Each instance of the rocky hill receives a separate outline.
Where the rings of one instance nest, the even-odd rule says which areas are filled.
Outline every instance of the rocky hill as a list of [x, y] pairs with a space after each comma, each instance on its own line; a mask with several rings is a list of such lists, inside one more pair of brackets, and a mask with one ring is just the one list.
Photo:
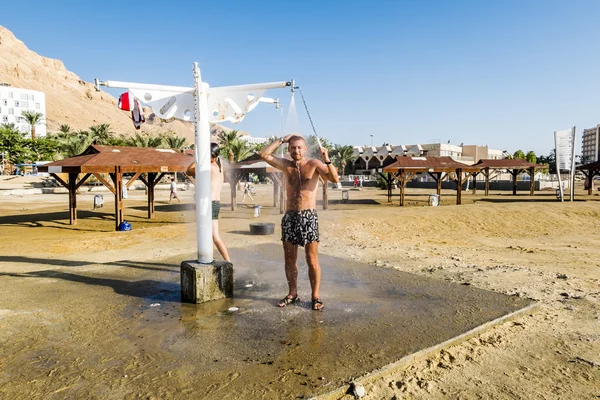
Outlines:
[[[117, 99], [104, 91], [96, 92], [92, 83], [83, 81], [74, 73], [66, 69], [65, 64], [61, 60], [44, 57], [28, 49], [24, 43], [16, 38], [10, 30], [0, 26], [0, 82], [8, 83], [15, 87], [36, 90], [44, 92], [46, 96], [46, 120], [48, 132], [57, 131], [60, 124], [68, 124], [74, 129], [85, 129], [94, 124], [109, 123], [115, 133], [132, 134], [136, 132], [131, 121], [129, 113], [119, 110], [117, 106]], [[189, 142], [193, 142], [193, 128], [192, 124], [179, 121], [165, 123], [157, 119], [151, 124], [144, 124], [142, 129], [147, 132], [154, 133], [171, 130], [187, 138]], [[211, 127], [212, 134], [228, 129], [216, 124]], [[147, 111], [146, 116], [151, 112]]]

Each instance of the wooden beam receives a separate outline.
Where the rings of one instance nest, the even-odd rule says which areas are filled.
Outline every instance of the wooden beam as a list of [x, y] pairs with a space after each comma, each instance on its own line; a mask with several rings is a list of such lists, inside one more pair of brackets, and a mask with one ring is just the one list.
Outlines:
[[64, 187], [67, 189], [69, 189], [69, 184], [67, 183], [63, 180], [57, 175], [54, 173], [49, 174], [58, 182]]
[[137, 172], [127, 183], [126, 186], [128, 190], [132, 184], [139, 178], [142, 173], [141, 172]]
[[93, 173], [93, 175], [109, 189], [113, 195], [115, 194], [115, 190], [113, 186], [105, 179], [98, 173]]
[[91, 173], [87, 173], [84, 177], [77, 182], [75, 188], [76, 190], [79, 189], [80, 186], [84, 184], [91, 175]]

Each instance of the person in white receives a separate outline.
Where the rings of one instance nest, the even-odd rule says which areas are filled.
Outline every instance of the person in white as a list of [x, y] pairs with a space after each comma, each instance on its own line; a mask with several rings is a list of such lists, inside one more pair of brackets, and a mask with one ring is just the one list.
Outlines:
[[244, 191], [243, 196], [242, 203], [245, 202], [246, 196], [248, 196], [251, 201], [253, 201], [253, 197], [251, 195], [250, 191], [251, 187], [249, 182], [246, 182], [244, 186]]
[[170, 189], [170, 195], [169, 204], [173, 199], [177, 199], [179, 203], [180, 201], [180, 199], [178, 197], [177, 192], [177, 188], [175, 180], [175, 178], [171, 178]]

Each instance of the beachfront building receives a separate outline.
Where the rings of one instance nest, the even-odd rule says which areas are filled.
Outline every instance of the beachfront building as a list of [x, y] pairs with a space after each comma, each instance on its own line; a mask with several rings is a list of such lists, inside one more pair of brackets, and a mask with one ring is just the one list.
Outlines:
[[270, 141], [270, 139], [266, 137], [253, 137], [249, 135], [243, 135], [245, 136], [240, 136], [240, 139], [245, 141], [249, 144], [254, 145], [258, 144], [262, 144]]
[[600, 124], [596, 125], [598, 126], [592, 128], [584, 129], [583, 133], [582, 142], [582, 158], [581, 163], [584, 164], [591, 163], [600, 160]]
[[366, 173], [370, 170], [377, 168], [383, 168], [395, 162], [397, 156], [423, 157], [425, 156], [450, 157], [454, 160], [468, 165], [472, 165], [481, 159], [504, 159], [503, 150], [491, 149], [486, 145], [455, 145], [448, 143], [436, 143], [404, 145], [391, 145], [386, 143], [381, 146], [353, 146], [355, 159], [354, 166], [357, 174]]
[[[43, 92], [32, 90], [13, 87], [9, 84], [5, 83], [0, 83], [0, 124], [13, 124], [20, 132], [27, 133], [31, 133], [31, 127], [27, 121], [22, 115], [22, 111], [31, 111], [40, 113], [46, 116], [45, 94]], [[46, 135], [46, 125], [45, 118], [41, 118], [43, 119], [36, 125], [35, 129], [37, 137]]]

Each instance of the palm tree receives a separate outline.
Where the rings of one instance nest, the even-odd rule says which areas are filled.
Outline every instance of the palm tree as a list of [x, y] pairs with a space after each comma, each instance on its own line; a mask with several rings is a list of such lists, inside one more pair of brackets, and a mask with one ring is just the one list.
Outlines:
[[228, 158], [230, 163], [235, 159], [231, 144], [238, 139], [238, 130], [232, 130], [230, 131], [223, 131], [219, 133], [217, 138], [220, 143], [220, 147], [223, 152], [228, 154]]
[[332, 158], [334, 162], [338, 166], [340, 175], [344, 175], [345, 173], [346, 166], [352, 163], [355, 158], [353, 148], [351, 145], [335, 145], [332, 154]]
[[35, 133], [35, 126], [41, 122], [44, 116], [43, 114], [38, 112], [32, 111], [24, 111], [20, 113], [27, 121], [31, 126], [31, 138], [34, 139], [36, 138]]
[[128, 146], [139, 147], [151, 147], [156, 148], [161, 146], [163, 142], [163, 138], [159, 136], [153, 136], [146, 132], [142, 133], [137, 133], [133, 136], [125, 139], [125, 141]]
[[81, 154], [93, 143], [94, 139], [93, 135], [87, 131], [79, 131], [74, 134], [67, 136], [57, 138], [58, 142], [58, 148], [62, 157], [65, 158], [73, 157]]
[[526, 158], [525, 154], [522, 150], [518, 150], [514, 152], [513, 157], [513, 158], [518, 159], [524, 159]]
[[163, 143], [167, 148], [175, 149], [181, 152], [185, 147], [187, 143], [185, 137], [179, 136], [172, 131], [167, 132], [162, 135]]
[[64, 134], [68, 134], [72, 133], [72, 128], [67, 124], [61, 124], [59, 127], [59, 132]]
[[95, 144], [105, 145], [109, 143], [112, 137], [113, 133], [110, 129], [110, 125], [105, 123], [97, 125], [94, 125], [89, 128], [89, 131], [93, 138]]
[[240, 138], [237, 138], [229, 143], [229, 153], [231, 157], [230, 162], [238, 162], [244, 160], [252, 154], [252, 151], [247, 141]]
[[525, 155], [525, 159], [529, 162], [531, 163], [535, 163], [537, 162], [537, 158], [535, 153], [534, 151], [530, 151]]

